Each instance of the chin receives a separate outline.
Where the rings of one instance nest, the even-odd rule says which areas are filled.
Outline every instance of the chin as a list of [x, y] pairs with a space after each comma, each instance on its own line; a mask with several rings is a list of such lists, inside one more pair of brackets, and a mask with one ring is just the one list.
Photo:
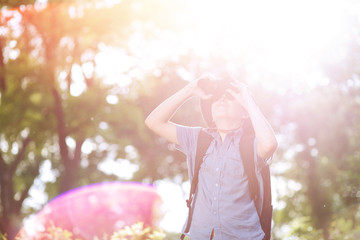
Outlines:
[[228, 130], [237, 129], [241, 127], [243, 125], [238, 120], [234, 121], [227, 119], [219, 119], [214, 121], [217, 128], [219, 129]]

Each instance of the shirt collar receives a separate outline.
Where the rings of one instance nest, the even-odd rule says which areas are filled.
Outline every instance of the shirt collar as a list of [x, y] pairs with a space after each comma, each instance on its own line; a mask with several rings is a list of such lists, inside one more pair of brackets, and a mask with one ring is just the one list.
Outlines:
[[[231, 137], [231, 140], [236, 143], [239, 143], [240, 140], [242, 135], [243, 135], [243, 127], [236, 129], [228, 133], [227, 137]], [[218, 132], [217, 133], [217, 129], [213, 128], [208, 128], [204, 129], [205, 132], [211, 135], [214, 139], [219, 140], [220, 140], [220, 136]]]

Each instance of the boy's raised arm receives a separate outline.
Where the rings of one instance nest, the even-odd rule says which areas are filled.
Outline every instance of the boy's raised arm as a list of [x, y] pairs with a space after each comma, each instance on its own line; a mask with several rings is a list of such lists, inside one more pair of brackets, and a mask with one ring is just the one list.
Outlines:
[[177, 92], [173, 95], [168, 98], [163, 102], [149, 114], [145, 121], [146, 126], [148, 127], [158, 135], [163, 137], [172, 143], [179, 144], [177, 137], [176, 130], [176, 125], [170, 121], [170, 120], [179, 107], [185, 102], [192, 97], [196, 95], [195, 93], [197, 89], [197, 82], [193, 81]]

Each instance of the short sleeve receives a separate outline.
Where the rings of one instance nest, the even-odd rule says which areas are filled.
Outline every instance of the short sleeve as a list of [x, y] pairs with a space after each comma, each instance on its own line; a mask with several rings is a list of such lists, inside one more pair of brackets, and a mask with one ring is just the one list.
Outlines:
[[179, 125], [176, 125], [177, 137], [179, 144], [175, 148], [187, 155], [189, 154], [194, 147], [196, 147], [198, 135], [201, 128], [199, 127], [191, 127]]
[[272, 157], [271, 155], [269, 158], [265, 159], [261, 157], [258, 156], [257, 151], [257, 140], [255, 137], [254, 142], [254, 160], [256, 164], [257, 170], [259, 172], [261, 171], [263, 167], [269, 165], [271, 163]]

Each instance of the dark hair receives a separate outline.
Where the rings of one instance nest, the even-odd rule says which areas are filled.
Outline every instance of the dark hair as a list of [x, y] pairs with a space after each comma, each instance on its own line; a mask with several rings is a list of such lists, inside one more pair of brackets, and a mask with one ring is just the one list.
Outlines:
[[203, 118], [204, 119], [206, 123], [209, 128], [216, 128], [216, 126], [212, 118], [211, 106], [213, 102], [211, 98], [210, 100], [201, 99], [200, 101], [200, 105], [201, 111]]

